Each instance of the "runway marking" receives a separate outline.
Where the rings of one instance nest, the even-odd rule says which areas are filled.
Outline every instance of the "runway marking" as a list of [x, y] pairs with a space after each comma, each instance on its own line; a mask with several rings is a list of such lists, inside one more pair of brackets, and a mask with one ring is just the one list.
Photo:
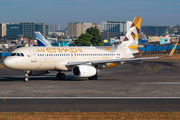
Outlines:
[[158, 71], [158, 70], [153, 64], [153, 66], [155, 70], [156, 71], [146, 72], [133, 74], [120, 74], [123, 75], [139, 75], [151, 73], [154, 73]]
[[72, 99], [180, 99], [180, 97], [0, 97], [0, 100], [4, 100], [4, 98], [7, 100], [12, 100], [12, 99], [16, 100], [23, 99], [31, 99], [29, 100], [34, 99], [63, 99], [61, 100], [66, 99], [72, 100], [70, 99], [74, 100]]
[[173, 85], [171, 84], [175, 85], [179, 85], [180, 83], [180, 82], [135, 82], [133, 83], [124, 83], [127, 84], [154, 84], [167, 85], [171, 85], [169, 84]]

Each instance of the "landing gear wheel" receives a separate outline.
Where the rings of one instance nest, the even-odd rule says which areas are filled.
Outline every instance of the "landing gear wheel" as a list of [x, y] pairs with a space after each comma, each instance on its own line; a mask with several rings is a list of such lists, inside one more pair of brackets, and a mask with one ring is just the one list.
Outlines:
[[56, 77], [59, 81], [60, 79], [60, 74], [62, 73], [57, 73]]
[[66, 76], [64, 73], [61, 73], [61, 79], [64, 80]]
[[24, 82], [28, 82], [29, 79], [27, 77], [23, 79]]
[[98, 76], [96, 74], [95, 76], [89, 77], [88, 76], [88, 80], [97, 80]]
[[30, 71], [25, 71], [25, 77], [23, 79], [24, 82], [28, 82], [29, 78], [28, 77], [28, 73], [29, 75]]
[[56, 78], [60, 80], [64, 80], [66, 76], [64, 73], [57, 73]]

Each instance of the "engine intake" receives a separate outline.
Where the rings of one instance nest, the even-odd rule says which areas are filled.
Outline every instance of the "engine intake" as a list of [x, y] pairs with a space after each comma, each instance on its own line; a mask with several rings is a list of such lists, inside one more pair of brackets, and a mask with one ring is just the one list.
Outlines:
[[79, 77], [90, 77], [96, 75], [98, 73], [98, 69], [95, 68], [95, 67], [87, 65], [78, 65], [74, 67], [72, 71], [74, 76]]

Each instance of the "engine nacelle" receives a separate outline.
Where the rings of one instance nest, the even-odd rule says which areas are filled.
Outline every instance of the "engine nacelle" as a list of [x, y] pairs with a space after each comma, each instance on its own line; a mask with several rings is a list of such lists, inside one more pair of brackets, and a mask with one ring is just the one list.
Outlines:
[[30, 71], [28, 75], [29, 76], [37, 76], [47, 74], [51, 71]]
[[74, 75], [74, 76], [79, 77], [90, 77], [96, 75], [98, 73], [98, 69], [95, 68], [95, 67], [87, 65], [78, 65], [74, 67], [72, 71]]

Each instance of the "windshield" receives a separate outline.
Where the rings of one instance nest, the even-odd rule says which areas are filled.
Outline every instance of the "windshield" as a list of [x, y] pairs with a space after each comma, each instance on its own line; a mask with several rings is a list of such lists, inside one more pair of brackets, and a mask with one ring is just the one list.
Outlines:
[[11, 56], [17, 56], [24, 57], [24, 54], [22, 53], [11, 53], [10, 57]]

